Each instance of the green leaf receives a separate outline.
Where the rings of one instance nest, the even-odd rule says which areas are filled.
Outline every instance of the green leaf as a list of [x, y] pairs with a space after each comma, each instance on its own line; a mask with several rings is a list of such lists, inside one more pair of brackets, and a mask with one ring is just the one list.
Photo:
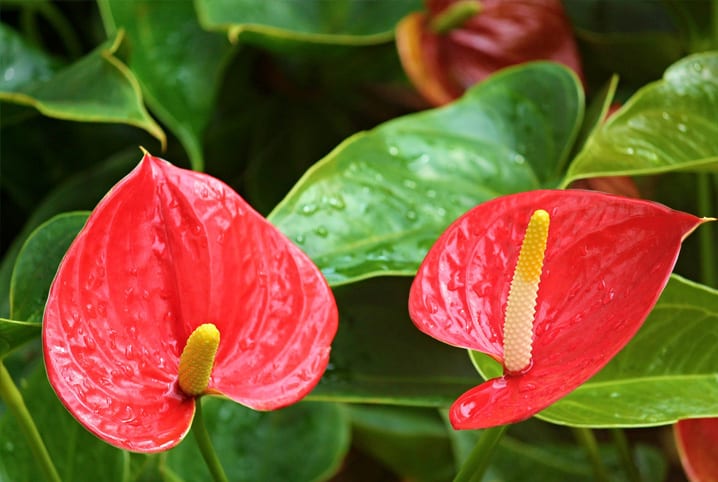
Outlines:
[[30, 322], [11, 320], [0, 318], [0, 360], [14, 349], [39, 335], [41, 330], [41, 323], [37, 322]]
[[339, 330], [333, 343], [330, 363], [321, 381], [309, 395], [309, 399], [366, 403], [380, 403], [425, 406], [447, 406], [462, 393], [482, 381], [466, 358], [463, 352], [426, 336], [417, 330], [409, 318], [406, 305], [411, 279], [403, 278], [378, 278], [334, 289], [340, 312]]
[[194, 0], [202, 26], [210, 30], [227, 30], [233, 42], [246, 39], [264, 44], [282, 40], [328, 44], [361, 45], [385, 42], [392, 39], [394, 27], [402, 17], [413, 11], [422, 9], [421, 0], [393, 0], [389, 2], [357, 0], [305, 0], [301, 2], [290, 0], [274, 0], [270, 2], [263, 0]]
[[0, 75], [0, 92], [17, 92], [33, 82], [42, 82], [50, 79], [59, 67], [60, 63], [24, 40], [21, 36], [12, 29], [4, 24], [0, 23], [0, 55], [3, 59]]
[[89, 213], [83, 212], [76, 212], [58, 215], [42, 225], [30, 236], [21, 250], [16, 261], [10, 285], [10, 310], [11, 318], [31, 322], [41, 322], [48, 292], [56, 271], [66, 251], [85, 222]]
[[[671, 424], [682, 418], [718, 417], [718, 353], [714, 348], [718, 335], [718, 291], [703, 286], [673, 275], [652, 312], [634, 338], [595, 376], [567, 396], [539, 413], [537, 417], [556, 424], [599, 428], [618, 427], [645, 427]], [[502, 370], [497, 362], [485, 355], [472, 352], [472, 357], [481, 373], [488, 379], [501, 376]]]
[[[229, 480], [298, 482], [305, 481], [326, 480], [338, 470], [349, 446], [349, 421], [340, 406], [334, 404], [302, 402], [274, 412], [258, 412], [229, 401], [207, 396], [203, 401], [205, 420], [212, 442]], [[186, 481], [211, 480], [210, 475], [203, 462], [194, 437], [191, 433], [179, 446], [167, 453], [166, 469], [169, 480]]]
[[577, 179], [608, 175], [625, 175], [648, 174], [679, 170], [718, 171], [718, 125], [715, 120], [718, 109], [718, 52], [691, 55], [676, 63], [666, 71], [662, 80], [652, 83], [638, 91], [624, 106], [590, 137], [585, 147], [570, 166], [565, 184]]
[[436, 410], [419, 408], [372, 405], [349, 405], [347, 408], [352, 419], [353, 433], [353, 445], [382, 462], [405, 480], [421, 482], [445, 481], [452, 479], [455, 474], [453, 455], [446, 427]]
[[331, 284], [336, 285], [383, 274], [412, 275], [433, 243], [450, 222], [477, 204], [500, 195], [556, 185], [583, 115], [583, 96], [579, 82], [571, 71], [558, 64], [539, 62], [505, 70], [474, 87], [458, 102], [442, 108], [402, 117], [350, 138], [310, 169], [268, 218], [300, 246], [322, 270]]
[[203, 133], [213, 109], [216, 92], [219, 86], [226, 61], [232, 49], [228, 41], [220, 35], [206, 32], [199, 27], [191, 1], [161, 2], [146, 0], [100, 0], [98, 4], [107, 30], [110, 34], [121, 28], [125, 29], [130, 47], [129, 66], [141, 85], [149, 106], [179, 139], [188, 153], [192, 166], [196, 170], [202, 170], [204, 165], [202, 146]]
[[137, 81], [127, 69], [114, 55], [122, 39], [121, 34], [97, 48], [92, 52], [71, 65], [58, 71], [50, 77], [51, 69], [38, 60], [38, 54], [33, 54], [18, 36], [7, 27], [3, 27], [0, 33], [7, 41], [0, 42], [0, 53], [9, 57], [10, 64], [2, 67], [5, 78], [12, 70], [14, 82], [0, 83], [0, 100], [33, 107], [46, 116], [74, 121], [122, 123], [142, 128], [164, 144], [166, 135], [145, 110]]
[[45, 197], [36, 207], [15, 239], [7, 249], [0, 264], [0, 316], [6, 313], [9, 317], [9, 296], [11, 275], [14, 268], [18, 253], [27, 239], [37, 227], [55, 215], [62, 212], [82, 210], [91, 210], [118, 180], [128, 173], [138, 163], [139, 151], [133, 147], [117, 153], [87, 169], [77, 173], [58, 186]]
[[[49, 384], [43, 366], [39, 363], [29, 379], [20, 381], [22, 395], [62, 480], [76, 482], [95, 482], [100, 481], [115, 482], [125, 482], [128, 468], [129, 455], [103, 442], [85, 430], [80, 424], [76, 422], [59, 401]], [[43, 475], [13, 416], [6, 412], [0, 419], [0, 482], [34, 482], [43, 479]]]

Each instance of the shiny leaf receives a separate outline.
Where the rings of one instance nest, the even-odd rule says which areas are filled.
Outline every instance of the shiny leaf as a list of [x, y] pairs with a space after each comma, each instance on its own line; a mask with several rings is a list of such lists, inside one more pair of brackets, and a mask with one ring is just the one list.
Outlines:
[[[76, 62], [50, 75], [50, 71], [44, 67], [36, 67], [39, 71], [27, 73], [28, 67], [23, 67], [26, 49], [13, 53], [12, 48], [22, 41], [6, 27], [2, 27], [0, 34], [10, 40], [7, 44], [2, 41], [2, 49], [9, 48], [14, 63], [3, 67], [5, 77], [15, 78], [14, 82], [0, 83], [0, 100], [33, 107], [46, 116], [62, 119], [89, 122], [108, 122], [129, 124], [143, 129], [164, 143], [166, 135], [149, 115], [144, 106], [139, 86], [132, 74], [114, 55], [122, 40], [121, 34], [102, 45]], [[14, 75], [23, 75], [22, 83]]]
[[[29, 378], [19, 382], [23, 397], [59, 474], [62, 480], [77, 482], [125, 482], [128, 478], [127, 467], [128, 454], [112, 447], [83, 429], [65, 409], [55, 396], [47, 380], [42, 364], [36, 366]], [[44, 480], [44, 475], [15, 418], [6, 412], [0, 419], [0, 482], [34, 482]]]
[[478, 206], [457, 220], [440, 238], [424, 260], [412, 287], [409, 300], [410, 315], [419, 329], [445, 343], [482, 352], [503, 363], [504, 351], [504, 315], [514, 269], [529, 218], [536, 209], [549, 212], [551, 220], [533, 324], [533, 352], [530, 365], [524, 372], [496, 377], [463, 394], [452, 406], [450, 413], [452, 424], [457, 428], [483, 428], [524, 420], [562, 398], [597, 372], [631, 339], [655, 304], [673, 268], [682, 240], [703, 221], [699, 218], [652, 203], [587, 191], [537, 191], [502, 197]]
[[[204, 417], [215, 449], [229, 479], [233, 481], [268, 481], [301, 482], [326, 480], [338, 470], [349, 448], [350, 434], [349, 420], [340, 406], [326, 403], [300, 403], [274, 412], [258, 412], [227, 401], [211, 398], [203, 401]], [[188, 439], [167, 454], [166, 465], [177, 481], [191, 481], [211, 480], [211, 476], [202, 460], [195, 440]]]
[[126, 31], [131, 51], [129, 55], [129, 66], [139, 81], [151, 109], [172, 131], [182, 143], [195, 170], [202, 170], [204, 166], [202, 143], [204, 129], [213, 111], [215, 97], [231, 47], [223, 36], [206, 32], [198, 25], [191, 1], [161, 2], [145, 0], [100, 0], [99, 5], [106, 28], [111, 34], [121, 28]]
[[624, 175], [646, 174], [680, 170], [718, 171], [718, 124], [714, 121], [718, 107], [718, 52], [708, 52], [687, 57], [670, 67], [665, 73], [663, 79], [646, 86], [639, 91], [599, 129], [595, 131], [569, 168], [566, 183], [576, 179], [607, 175]]
[[713, 348], [718, 337], [718, 292], [679, 277], [673, 276], [643, 326], [623, 350], [595, 376], [566, 397], [539, 414], [541, 419], [565, 425], [603, 427], [632, 427], [670, 424], [681, 418], [718, 416], [716, 373], [718, 354]]
[[94, 211], [65, 256], [50, 291], [43, 322], [43, 340], [48, 376], [62, 402], [88, 429], [110, 443], [135, 451], [159, 451], [177, 444], [188, 430], [194, 410], [194, 400], [181, 393], [176, 385], [180, 353], [190, 333], [200, 324], [213, 323], [220, 330], [221, 340], [208, 390], [257, 409], [275, 409], [299, 400], [316, 384], [328, 362], [329, 346], [336, 330], [336, 309], [329, 287], [309, 259], [221, 181], [203, 174], [177, 168], [147, 153], [138, 167], [115, 186]]
[[718, 418], [705, 418], [701, 419], [689, 419], [679, 421], [674, 427], [674, 433], [682, 464], [688, 478], [693, 482], [712, 482], [718, 479], [718, 459], [716, 451], [718, 444]]
[[300, 246], [322, 270], [331, 284], [340, 284], [382, 274], [413, 274], [432, 243], [452, 220], [479, 203], [500, 195], [554, 185], [570, 149], [583, 113], [581, 88], [571, 71], [555, 64], [535, 63], [525, 66], [506, 70], [480, 84], [459, 101], [443, 108], [399, 118], [348, 139], [320, 162], [312, 167], [270, 215], [269, 219]]
[[31, 322], [41, 322], [49, 289], [58, 267], [65, 253], [73, 240], [86, 221], [88, 214], [79, 212], [58, 215], [37, 228], [28, 238], [18, 255], [12, 275], [10, 288], [11, 318]]
[[292, 0], [275, 0], [270, 3], [260, 0], [194, 0], [202, 26], [211, 30], [226, 30], [234, 41], [247, 39], [263, 44], [272, 44], [278, 40], [284, 41], [355, 45], [371, 44], [388, 41], [393, 37], [393, 28], [400, 18], [409, 12], [421, 8], [421, 0], [393, 0], [389, 2], [368, 2], [361, 0], [306, 0], [300, 3]]
[[41, 82], [51, 78], [59, 66], [59, 62], [25, 41], [20, 35], [7, 25], [0, 23], [0, 50], [4, 62], [0, 68], [0, 92], [5, 93], [21, 91], [33, 82]]

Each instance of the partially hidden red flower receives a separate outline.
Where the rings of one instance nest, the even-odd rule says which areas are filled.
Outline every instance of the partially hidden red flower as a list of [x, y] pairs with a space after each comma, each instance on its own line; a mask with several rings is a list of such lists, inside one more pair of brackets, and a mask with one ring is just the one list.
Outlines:
[[[476, 207], [455, 221], [434, 244], [420, 267], [410, 292], [409, 312], [418, 329], [443, 342], [487, 354], [504, 365], [504, 375], [481, 384], [460, 396], [450, 408], [450, 420], [456, 429], [477, 429], [512, 423], [529, 418], [578, 387], [599, 370], [631, 339], [655, 304], [672, 271], [682, 240], [705, 220], [661, 205], [590, 191], [568, 190], [564, 191], [535, 191], [497, 198]], [[510, 312], [528, 319], [528, 334], [506, 323]], [[529, 356], [517, 365], [508, 363], [508, 345]]]
[[674, 425], [674, 432], [681, 461], [685, 472], [691, 482], [718, 482], [718, 418], [683, 419]]
[[[296, 402], [315, 386], [327, 366], [331, 343], [337, 329], [337, 310], [330, 288], [312, 261], [225, 184], [211, 176], [174, 167], [164, 160], [145, 154], [140, 164], [101, 200], [65, 255], [51, 287], [43, 321], [43, 349], [49, 380], [62, 403], [86, 428], [105, 441], [123, 449], [144, 452], [163, 451], [179, 443], [191, 426], [197, 395], [221, 395], [254, 409], [271, 410]], [[190, 388], [180, 388], [179, 371], [185, 371]], [[187, 339], [195, 332], [194, 349]], [[179, 364], [184, 351], [186, 360]]]
[[426, 0], [427, 12], [411, 13], [398, 24], [396, 34], [397, 49], [406, 74], [420, 93], [433, 105], [442, 105], [460, 97], [465, 90], [495, 72], [506, 67], [536, 60], [550, 60], [564, 64], [582, 77], [580, 59], [570, 23], [565, 14], [560, 0], [484, 0], [473, 2], [478, 12], [445, 32], [437, 31], [437, 20], [453, 8], [457, 11], [471, 9], [471, 2], [464, 0]]

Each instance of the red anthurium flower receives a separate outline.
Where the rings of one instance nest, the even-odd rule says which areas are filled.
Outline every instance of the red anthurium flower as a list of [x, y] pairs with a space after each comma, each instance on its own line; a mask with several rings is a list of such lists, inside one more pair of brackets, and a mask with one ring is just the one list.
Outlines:
[[435, 105], [442, 105], [460, 96], [469, 87], [502, 68], [534, 60], [550, 60], [562, 63], [581, 75], [580, 59], [570, 23], [567, 18], [560, 0], [426, 0], [427, 12], [416, 12], [404, 18], [397, 27], [396, 38], [399, 55], [405, 70], [413, 84], [428, 101]]
[[718, 418], [704, 418], [700, 419], [688, 419], [679, 421], [674, 427], [674, 432], [682, 464], [687, 475], [691, 482], [718, 482]]
[[325, 370], [337, 324], [337, 312], [332, 293], [316, 266], [291, 242], [250, 207], [237, 193], [220, 181], [204, 174], [183, 170], [147, 153], [137, 168], [115, 186], [99, 204], [67, 252], [50, 289], [43, 322], [43, 346], [49, 380], [63, 404], [88, 430], [115, 446], [132, 451], [153, 452], [167, 449], [177, 444], [189, 430], [194, 413], [196, 396], [207, 394], [223, 395], [243, 405], [262, 410], [276, 409], [298, 401], [314, 387]]
[[476, 207], [454, 222], [441, 236], [422, 263], [411, 289], [409, 303], [410, 316], [419, 329], [445, 343], [485, 353], [504, 365], [504, 376], [487, 381], [460, 396], [450, 409], [450, 420], [456, 429], [479, 429], [525, 420], [573, 390], [602, 368], [635, 334], [654, 305], [673, 268], [682, 240], [704, 220], [657, 204], [590, 191], [568, 190], [528, 192], [494, 199]]

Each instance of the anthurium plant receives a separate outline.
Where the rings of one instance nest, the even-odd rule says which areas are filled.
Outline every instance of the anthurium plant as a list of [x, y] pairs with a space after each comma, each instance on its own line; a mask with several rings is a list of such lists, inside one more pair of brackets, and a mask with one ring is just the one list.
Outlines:
[[0, 482], [303, 481], [717, 481], [718, 469], [718, 262], [718, 2], [714, 0], [643, 2], [600, 0], [202, 0], [162, 3], [152, 0], [12, 1], [0, 4], [0, 236]]

